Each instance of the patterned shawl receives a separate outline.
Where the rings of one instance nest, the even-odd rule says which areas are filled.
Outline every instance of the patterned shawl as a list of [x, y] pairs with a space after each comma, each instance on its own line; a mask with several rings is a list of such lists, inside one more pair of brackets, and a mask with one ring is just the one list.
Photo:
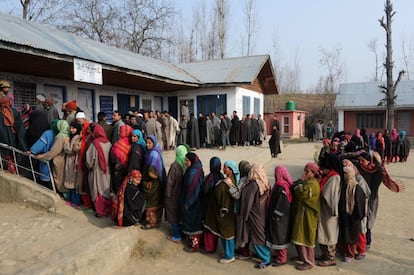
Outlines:
[[186, 154], [186, 158], [190, 160], [191, 164], [187, 169], [184, 175], [183, 180], [183, 196], [185, 203], [192, 206], [199, 196], [201, 186], [204, 178], [204, 174], [202, 164], [198, 156], [194, 153], [191, 152]]
[[217, 157], [212, 157], [210, 160], [210, 172], [207, 176], [204, 181], [204, 188], [206, 192], [210, 191], [215, 185], [215, 184], [225, 177], [223, 175], [221, 172], [221, 160]]
[[254, 181], [255, 181], [258, 186], [259, 190], [260, 196], [262, 196], [268, 191], [270, 187], [268, 178], [265, 171], [264, 166], [261, 164], [253, 164], [248, 176], [248, 178], [249, 182]]
[[92, 142], [94, 145], [98, 153], [98, 156], [99, 164], [104, 173], [105, 175], [107, 171], [107, 163], [103, 149], [101, 143], [104, 143], [109, 142], [106, 136], [106, 134], [102, 126], [96, 123], [93, 123], [93, 127], [92, 138], [93, 138]]
[[120, 126], [119, 133], [120, 138], [119, 139], [112, 147], [112, 151], [119, 160], [123, 166], [123, 167], [127, 167], [128, 163], [128, 158], [131, 147], [131, 144], [130, 137], [133, 131], [133, 128], [128, 125], [125, 124]]
[[275, 182], [274, 186], [272, 190], [272, 194], [268, 197], [271, 198], [273, 193], [277, 186], [278, 186], [282, 187], [285, 191], [287, 198], [290, 204], [292, 201], [293, 196], [292, 198], [291, 188], [293, 184], [293, 181], [286, 167], [281, 165], [280, 166], [276, 166], [274, 172]]
[[153, 142], [154, 145], [153, 148], [147, 151], [145, 159], [145, 162], [148, 168], [153, 167], [156, 171], [159, 180], [162, 186], [165, 186], [166, 176], [166, 172], [161, 149], [158, 143], [157, 138], [153, 135], [151, 135], [146, 138], [149, 139]]

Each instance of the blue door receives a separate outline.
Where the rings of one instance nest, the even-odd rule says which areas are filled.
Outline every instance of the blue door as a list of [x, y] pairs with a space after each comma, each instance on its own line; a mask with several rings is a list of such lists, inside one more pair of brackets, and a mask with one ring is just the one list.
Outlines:
[[117, 110], [123, 115], [127, 114], [130, 111], [138, 110], [139, 108], [139, 95], [119, 94], [117, 94], [118, 108]]

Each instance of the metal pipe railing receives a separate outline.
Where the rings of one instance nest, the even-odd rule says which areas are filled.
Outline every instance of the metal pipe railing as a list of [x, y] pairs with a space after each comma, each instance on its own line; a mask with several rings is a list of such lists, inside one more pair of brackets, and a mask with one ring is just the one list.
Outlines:
[[[52, 190], [56, 193], [56, 189], [54, 181], [51, 167], [48, 161], [36, 159], [35, 155], [27, 153], [7, 144], [0, 143], [0, 165], [1, 171], [8, 170], [8, 168], [11, 164], [14, 165], [16, 174], [27, 178], [38, 184], [40, 184], [37, 177], [46, 176], [48, 175], [41, 173], [35, 169], [33, 159], [42, 162], [46, 164], [48, 169], [50, 181], [52, 186]], [[31, 173], [31, 178], [27, 177], [28, 173]], [[12, 158], [8, 158], [4, 156], [14, 156]], [[29, 161], [24, 161], [27, 157]], [[10, 153], [6, 155], [5, 152]], [[13, 170], [9, 172], [14, 172]]]

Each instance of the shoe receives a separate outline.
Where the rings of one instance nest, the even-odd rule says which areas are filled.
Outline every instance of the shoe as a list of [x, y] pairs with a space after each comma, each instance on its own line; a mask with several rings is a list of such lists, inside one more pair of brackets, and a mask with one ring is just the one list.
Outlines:
[[233, 257], [229, 259], [223, 258], [219, 259], [219, 263], [224, 264], [226, 264], [231, 263], [235, 261], [235, 257]]
[[166, 236], [166, 239], [174, 243], [179, 244], [181, 243], [181, 238], [177, 238], [172, 236]]
[[333, 259], [329, 260], [325, 260], [318, 263], [318, 266], [325, 267], [332, 266], [336, 266], [336, 261]]
[[245, 256], [241, 254], [240, 255], [236, 255], [236, 259], [241, 260], [246, 260], [250, 259], [250, 256]]
[[312, 269], [313, 267], [313, 265], [311, 265], [305, 262], [306, 263], [300, 264], [302, 265], [297, 265], [295, 268], [298, 270], [302, 271]]
[[183, 250], [188, 253], [192, 253], [199, 252], [200, 250], [199, 248], [189, 247], [184, 247]]
[[263, 262], [259, 263], [255, 264], [254, 268], [255, 267], [257, 269], [263, 269], [271, 265], [271, 263], [264, 263]]
[[351, 257], [344, 257], [344, 262], [348, 263], [352, 262], [353, 258]]
[[355, 260], [361, 260], [365, 259], [366, 255], [367, 254], [358, 254], [356, 255], [355, 256]]

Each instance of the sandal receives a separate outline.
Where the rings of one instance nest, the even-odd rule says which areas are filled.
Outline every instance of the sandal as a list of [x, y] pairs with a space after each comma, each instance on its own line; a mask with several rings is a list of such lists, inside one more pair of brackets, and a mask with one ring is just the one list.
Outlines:
[[264, 263], [263, 262], [259, 263], [255, 264], [254, 268], [255, 267], [257, 269], [263, 269], [271, 265], [271, 263]]

